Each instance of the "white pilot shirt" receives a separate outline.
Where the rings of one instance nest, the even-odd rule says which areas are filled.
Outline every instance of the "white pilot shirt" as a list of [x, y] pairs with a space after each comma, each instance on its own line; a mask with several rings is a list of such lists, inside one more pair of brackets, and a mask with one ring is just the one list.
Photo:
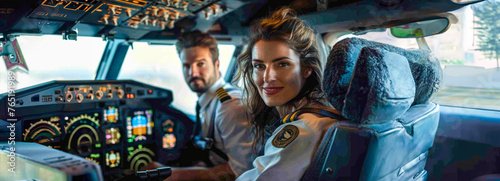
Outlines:
[[[254, 168], [244, 173], [236, 179], [239, 181], [258, 180], [271, 180], [275, 181], [282, 180], [288, 181], [293, 180], [300, 180], [309, 166], [316, 153], [325, 133], [337, 120], [328, 117], [324, 117], [316, 114], [308, 113], [304, 113], [299, 116], [297, 121], [292, 122], [281, 125], [275, 130], [270, 138], [266, 141], [265, 146], [264, 155], [257, 157], [253, 163]], [[282, 135], [287, 130], [294, 130], [298, 132], [298, 135], [290, 142], [282, 148], [277, 148], [273, 142], [278, 135]], [[294, 136], [292, 133], [291, 135], [292, 139]]]
[[[216, 106], [216, 112], [214, 128], [214, 134], [215, 147], [226, 153], [229, 159], [228, 161], [234, 173], [238, 176], [252, 167], [252, 162], [255, 157], [252, 151], [252, 145], [253, 137], [251, 127], [241, 101], [241, 91], [236, 89], [229, 91], [229, 88], [235, 89], [233, 86], [225, 82], [223, 78], [219, 78], [206, 92], [201, 95], [199, 99], [202, 130], [203, 137], [207, 137], [211, 119], [212, 119], [213, 108]], [[216, 95], [216, 90], [221, 87], [227, 90], [231, 99], [225, 101], [221, 104]], [[227, 162], [211, 151], [210, 154], [210, 158], [216, 165]]]

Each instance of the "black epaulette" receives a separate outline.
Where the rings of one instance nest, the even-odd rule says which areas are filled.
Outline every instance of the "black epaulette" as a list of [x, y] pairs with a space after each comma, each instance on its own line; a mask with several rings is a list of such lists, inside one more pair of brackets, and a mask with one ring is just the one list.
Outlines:
[[226, 101], [231, 99], [231, 98], [228, 94], [226, 90], [222, 87], [221, 87], [217, 89], [216, 92], [217, 97], [220, 101], [222, 103]]

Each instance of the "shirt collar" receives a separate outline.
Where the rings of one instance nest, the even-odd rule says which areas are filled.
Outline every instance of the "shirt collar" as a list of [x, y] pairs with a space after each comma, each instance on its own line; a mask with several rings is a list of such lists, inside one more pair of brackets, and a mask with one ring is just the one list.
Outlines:
[[200, 108], [203, 109], [205, 108], [216, 95], [216, 90], [221, 87], [223, 87], [226, 83], [222, 77], [222, 75], [212, 86], [199, 97], [198, 102], [200, 104]]

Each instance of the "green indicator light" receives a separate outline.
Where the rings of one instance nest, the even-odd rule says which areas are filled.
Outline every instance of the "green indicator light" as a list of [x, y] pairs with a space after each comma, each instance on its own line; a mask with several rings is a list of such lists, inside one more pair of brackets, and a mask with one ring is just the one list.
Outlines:
[[138, 148], [141, 149], [142, 149], [142, 145], [138, 145]]
[[101, 146], [101, 144], [96, 144], [96, 146], [95, 144], [96, 148], [100, 148]]
[[132, 141], [132, 139], [128, 139], [128, 142], [131, 143]]

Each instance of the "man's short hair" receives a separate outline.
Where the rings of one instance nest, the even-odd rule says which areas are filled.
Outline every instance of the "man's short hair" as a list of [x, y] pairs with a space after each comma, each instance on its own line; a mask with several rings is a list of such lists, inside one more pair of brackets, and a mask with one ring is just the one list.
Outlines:
[[187, 31], [182, 33], [181, 36], [176, 43], [176, 47], [178, 55], [180, 56], [183, 49], [197, 46], [210, 48], [209, 49], [210, 51], [212, 56], [213, 62], [215, 65], [215, 61], [218, 60], [219, 54], [219, 52], [216, 39], [212, 36], [207, 33], [202, 32], [198, 30], [193, 30], [195, 31]]

